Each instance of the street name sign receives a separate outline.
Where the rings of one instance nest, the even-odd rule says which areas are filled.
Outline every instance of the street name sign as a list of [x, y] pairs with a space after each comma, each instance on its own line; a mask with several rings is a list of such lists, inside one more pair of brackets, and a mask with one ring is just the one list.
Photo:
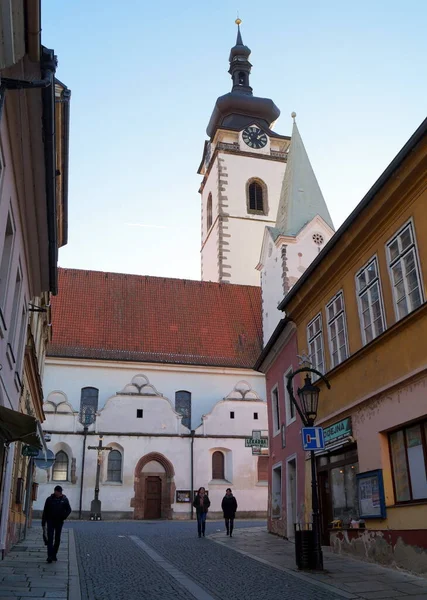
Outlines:
[[325, 447], [324, 435], [323, 428], [319, 427], [306, 427], [302, 429], [302, 433], [303, 449], [307, 451], [324, 449]]

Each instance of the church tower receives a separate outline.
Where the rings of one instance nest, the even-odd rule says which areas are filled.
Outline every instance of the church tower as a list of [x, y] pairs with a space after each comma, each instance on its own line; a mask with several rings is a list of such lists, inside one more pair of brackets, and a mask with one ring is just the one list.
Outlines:
[[202, 160], [198, 172], [203, 178], [200, 188], [201, 204], [201, 280], [253, 285], [260, 286], [260, 275], [256, 268], [259, 258], [265, 227], [275, 225], [280, 195], [290, 141], [290, 137], [277, 134], [271, 128], [281, 113], [271, 99], [254, 96], [250, 82], [251, 65], [249, 58], [251, 51], [243, 42], [240, 30], [241, 20], [237, 19], [237, 38], [235, 46], [231, 48], [229, 59], [229, 71], [232, 81], [232, 91], [217, 99], [206, 131], [209, 138], [205, 143]]

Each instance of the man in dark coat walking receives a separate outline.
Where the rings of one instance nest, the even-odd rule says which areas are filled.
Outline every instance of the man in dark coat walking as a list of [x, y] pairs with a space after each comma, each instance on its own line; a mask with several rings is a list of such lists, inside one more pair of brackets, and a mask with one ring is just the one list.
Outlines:
[[222, 501], [221, 507], [222, 507], [226, 527], [227, 535], [232, 536], [234, 526], [234, 522], [235, 514], [237, 510], [237, 502], [235, 497], [234, 497], [230, 488], [227, 488], [226, 493]]
[[71, 508], [67, 497], [62, 492], [62, 487], [58, 485], [54, 489], [54, 493], [46, 499], [42, 517], [42, 527], [47, 526], [47, 549], [48, 553], [47, 562], [57, 561], [57, 553], [60, 545], [61, 533], [64, 522], [71, 512]]

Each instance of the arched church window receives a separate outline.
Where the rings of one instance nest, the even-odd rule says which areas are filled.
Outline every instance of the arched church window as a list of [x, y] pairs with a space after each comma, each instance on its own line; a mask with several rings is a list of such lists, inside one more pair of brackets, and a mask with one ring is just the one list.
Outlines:
[[209, 231], [212, 225], [212, 195], [210, 192], [208, 197], [207, 204], [207, 231]]
[[111, 450], [108, 455], [107, 476], [107, 481], [112, 482], [122, 482], [122, 455], [120, 451], [116, 450]]
[[83, 387], [81, 391], [80, 414], [79, 419], [84, 426], [88, 426], [94, 423], [96, 416], [96, 412], [98, 408], [98, 402], [99, 390], [94, 387]]
[[248, 212], [267, 215], [268, 214], [267, 199], [267, 186], [262, 180], [258, 179], [253, 179], [248, 181], [247, 186], [247, 206]]
[[223, 452], [219, 451], [215, 451], [212, 456], [212, 479], [225, 479], [225, 460]]
[[239, 84], [240, 85], [245, 85], [246, 83], [246, 76], [245, 72], [239, 72], [238, 78]]
[[68, 481], [68, 468], [69, 462], [68, 455], [63, 451], [59, 451], [55, 457], [55, 462], [53, 466], [52, 477], [53, 481]]
[[189, 429], [191, 429], [191, 393], [187, 391], [182, 390], [175, 392], [175, 411], [182, 415], [182, 424]]

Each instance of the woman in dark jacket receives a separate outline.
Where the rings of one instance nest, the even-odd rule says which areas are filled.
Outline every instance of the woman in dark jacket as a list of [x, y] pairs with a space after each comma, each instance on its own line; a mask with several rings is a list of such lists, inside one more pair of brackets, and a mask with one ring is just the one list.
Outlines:
[[197, 520], [198, 528], [198, 535], [199, 539], [202, 535], [205, 537], [205, 526], [206, 518], [210, 504], [210, 501], [207, 495], [204, 487], [200, 487], [198, 491], [195, 499], [193, 505], [196, 509]]
[[237, 502], [235, 497], [234, 497], [230, 488], [227, 488], [226, 493], [222, 501], [221, 507], [222, 507], [226, 527], [227, 535], [232, 536], [234, 526], [234, 522], [235, 514], [237, 510]]

